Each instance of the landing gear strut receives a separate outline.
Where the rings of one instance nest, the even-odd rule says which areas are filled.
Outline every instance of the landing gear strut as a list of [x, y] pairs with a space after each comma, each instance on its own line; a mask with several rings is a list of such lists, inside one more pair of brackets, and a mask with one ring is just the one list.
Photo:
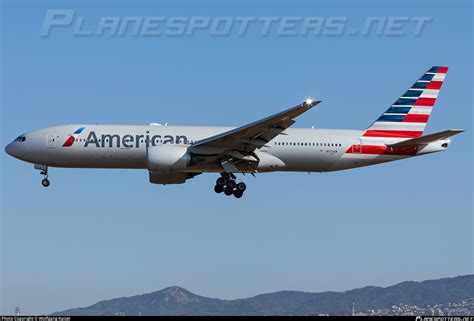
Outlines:
[[221, 173], [221, 177], [216, 180], [216, 184], [214, 189], [216, 193], [220, 193], [224, 192], [224, 194], [228, 196], [233, 195], [237, 198], [242, 198], [243, 194], [246, 189], [246, 184], [243, 182], [237, 183], [235, 175], [231, 173]]
[[50, 182], [48, 178], [48, 167], [45, 165], [36, 165], [35, 163], [35, 169], [41, 170], [40, 174], [44, 176], [44, 178], [41, 182], [44, 187], [48, 187], [50, 184]]

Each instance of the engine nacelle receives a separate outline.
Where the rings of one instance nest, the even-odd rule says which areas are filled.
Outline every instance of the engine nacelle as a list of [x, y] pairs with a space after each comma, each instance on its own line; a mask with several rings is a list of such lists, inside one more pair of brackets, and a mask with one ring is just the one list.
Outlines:
[[188, 148], [184, 146], [179, 146], [167, 144], [156, 146], [151, 146], [147, 148], [147, 165], [149, 171], [158, 172], [175, 172], [184, 171], [190, 163], [191, 158], [188, 152]]
[[265, 153], [258, 151], [255, 152], [259, 160], [259, 162], [257, 168], [259, 172], [267, 172], [285, 169], [286, 165], [283, 161], [275, 156]]

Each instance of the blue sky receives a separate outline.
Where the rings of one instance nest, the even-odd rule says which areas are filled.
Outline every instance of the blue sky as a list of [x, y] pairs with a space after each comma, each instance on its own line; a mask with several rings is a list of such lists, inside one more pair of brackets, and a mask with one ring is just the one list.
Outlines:
[[[202, 295], [229, 299], [286, 289], [308, 291], [342, 290], [369, 285], [387, 286], [405, 280], [421, 280], [473, 273], [472, 96], [472, 4], [468, 1], [375, 2], [324, 1], [316, 5], [309, 1], [179, 2], [126, 1], [116, 2], [68, 1], [2, 1], [1, 86], [2, 147], [21, 133], [38, 128], [70, 123], [146, 124], [150, 122], [167, 122], [171, 125], [241, 125], [293, 106], [309, 95], [324, 102], [298, 119], [294, 127], [347, 128], [364, 129], [431, 65], [448, 65], [450, 69], [426, 132], [463, 127], [467, 132], [455, 137], [448, 152], [365, 168], [326, 174], [276, 173], [244, 178], [249, 189], [241, 200], [216, 195], [212, 189], [216, 175], [201, 175], [183, 185], [163, 187], [149, 184], [146, 170], [114, 170], [50, 169], [51, 186], [45, 190], [40, 183], [41, 177], [31, 164], [23, 163], [2, 153], [1, 234], [1, 314], [12, 313], [18, 304], [26, 314], [43, 313], [92, 304], [99, 300], [150, 292], [175, 284]], [[354, 35], [306, 37], [261, 36], [255, 30], [243, 36], [214, 37], [203, 31], [187, 37], [73, 37], [71, 27], [55, 28], [49, 37], [40, 37], [41, 25], [48, 9], [71, 9], [93, 27], [102, 16], [278, 16], [344, 16], [357, 27], [369, 16], [428, 16], [433, 18], [418, 38], [410, 32], [403, 36]]]

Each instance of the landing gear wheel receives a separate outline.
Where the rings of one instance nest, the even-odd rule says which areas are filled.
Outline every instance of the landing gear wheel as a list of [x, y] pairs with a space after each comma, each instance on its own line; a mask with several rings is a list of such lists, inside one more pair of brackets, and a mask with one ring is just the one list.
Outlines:
[[44, 187], [48, 187], [50, 185], [50, 181], [46, 178], [42, 180], [42, 184]]
[[241, 191], [243, 193], [246, 189], [246, 184], [242, 182], [238, 184], [237, 185], [237, 190]]
[[224, 191], [225, 195], [229, 196], [233, 194], [233, 189], [228, 186], [224, 189]]
[[236, 199], [237, 198], [241, 198], [243, 195], [243, 191], [236, 189], [233, 193]]
[[227, 186], [231, 188], [232, 189], [234, 189], [236, 187], [236, 183], [235, 180], [230, 180], [227, 182]]
[[216, 185], [223, 186], [226, 184], [226, 181], [224, 177], [219, 177], [216, 181]]
[[225, 188], [221, 185], [216, 184], [214, 188], [214, 191], [217, 193], [222, 193], [224, 189]]

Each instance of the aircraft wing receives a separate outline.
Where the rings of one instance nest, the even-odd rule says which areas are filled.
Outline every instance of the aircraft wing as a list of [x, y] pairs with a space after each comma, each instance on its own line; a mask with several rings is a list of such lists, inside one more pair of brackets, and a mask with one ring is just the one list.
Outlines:
[[264, 146], [275, 137], [280, 134], [295, 122], [294, 118], [309, 110], [322, 101], [312, 100], [308, 100], [294, 107], [273, 115], [243, 126], [204, 139], [196, 142], [191, 147], [191, 152], [198, 154], [207, 154], [218, 153], [223, 150], [227, 151], [232, 150], [251, 152]]
[[386, 145], [389, 147], [395, 148], [399, 148], [412, 147], [433, 142], [453, 136], [460, 133], [464, 131], [465, 130], [457, 129], [453, 129], [451, 130], [447, 130], [440, 132], [419, 137], [402, 141], [397, 143]]

